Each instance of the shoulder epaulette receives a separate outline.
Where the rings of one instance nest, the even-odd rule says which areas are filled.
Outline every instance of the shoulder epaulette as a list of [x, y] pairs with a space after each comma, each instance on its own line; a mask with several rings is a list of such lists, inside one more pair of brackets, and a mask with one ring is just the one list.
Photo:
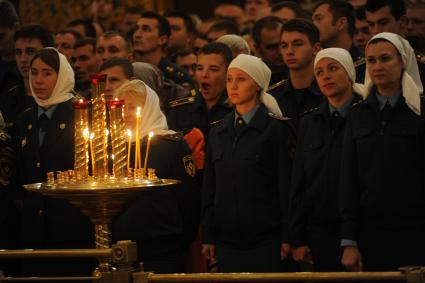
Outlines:
[[164, 135], [160, 136], [163, 137], [165, 139], [173, 141], [180, 141], [182, 139], [182, 135], [180, 133], [177, 133], [173, 134]]
[[418, 53], [417, 55], [416, 53], [416, 57], [417, 61], [423, 64], [425, 64], [425, 55], [421, 53]]
[[267, 91], [267, 92], [271, 91], [284, 84], [286, 81], [284, 78], [283, 80], [281, 80], [274, 84], [270, 86], [269, 87]]
[[10, 140], [10, 136], [6, 133], [4, 131], [0, 131], [0, 140], [4, 142], [9, 142]]
[[209, 123], [210, 126], [217, 125], [221, 124], [224, 120], [222, 119], [220, 120], [213, 121]]
[[7, 89], [7, 93], [9, 93], [14, 91], [19, 87], [16, 85], [12, 87], [8, 90]]
[[195, 101], [195, 97], [193, 96], [189, 96], [191, 97], [187, 97], [174, 100], [169, 102], [169, 106], [171, 107], [175, 107], [180, 106], [186, 104], [194, 103]]
[[290, 118], [283, 116], [275, 114], [271, 112], [268, 112], [268, 115], [273, 118], [284, 121], [290, 120]]
[[366, 63], [366, 59], [363, 57], [361, 57], [361, 58], [355, 61], [354, 63], [354, 67], [357, 67], [362, 65]]
[[312, 112], [320, 108], [321, 107], [313, 107], [315, 108], [311, 108], [301, 113], [300, 116], [303, 116]]

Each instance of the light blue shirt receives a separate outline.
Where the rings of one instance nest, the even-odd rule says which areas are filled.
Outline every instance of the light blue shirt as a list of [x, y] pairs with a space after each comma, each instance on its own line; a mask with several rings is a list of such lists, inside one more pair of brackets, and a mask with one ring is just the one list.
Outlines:
[[346, 117], [351, 107], [352, 102], [354, 98], [353, 94], [340, 108], [336, 108], [329, 103], [329, 109], [331, 116], [335, 111], [339, 111], [338, 112], [342, 117]]
[[236, 119], [240, 117], [244, 120], [245, 124], [249, 124], [249, 123], [252, 119], [259, 108], [260, 104], [257, 104], [255, 107], [248, 112], [243, 115], [242, 116], [238, 114], [236, 110], [235, 111], [235, 118], [234, 125], [236, 125]]
[[379, 104], [379, 109], [382, 110], [387, 102], [388, 101], [392, 107], [393, 108], [395, 107], [401, 95], [401, 93], [398, 93], [394, 95], [390, 96], [383, 96], [376, 92], [376, 96]]

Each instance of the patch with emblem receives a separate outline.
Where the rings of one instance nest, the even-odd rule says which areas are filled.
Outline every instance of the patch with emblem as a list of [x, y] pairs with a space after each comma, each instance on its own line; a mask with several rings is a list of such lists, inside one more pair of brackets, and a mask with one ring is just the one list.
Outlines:
[[65, 123], [61, 123], [59, 126], [61, 130], [62, 128], [62, 130], [65, 129], [66, 125]]
[[25, 147], [25, 146], [27, 143], [27, 139], [25, 138], [23, 138], [21, 142], [21, 146], [24, 147]]
[[32, 124], [28, 124], [27, 129], [30, 130], [32, 129]]
[[186, 173], [192, 177], [194, 177], [196, 173], [195, 161], [191, 155], [186, 155], [188, 156], [183, 157], [182, 162], [183, 160], [183, 163]]

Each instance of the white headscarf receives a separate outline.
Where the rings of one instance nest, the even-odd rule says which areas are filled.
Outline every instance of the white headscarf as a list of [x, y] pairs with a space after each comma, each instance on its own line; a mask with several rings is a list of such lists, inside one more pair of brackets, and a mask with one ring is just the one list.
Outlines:
[[316, 64], [323, 58], [330, 58], [336, 60], [345, 70], [349, 77], [352, 82], [352, 87], [354, 92], [364, 97], [366, 90], [365, 86], [362, 84], [356, 83], [356, 73], [354, 65], [352, 58], [350, 54], [347, 50], [340, 48], [325, 48], [327, 49], [320, 50], [317, 54], [314, 61], [314, 69], [316, 68]]
[[160, 135], [175, 134], [176, 131], [168, 130], [168, 126], [167, 121], [165, 116], [160, 109], [160, 102], [157, 94], [147, 85], [143, 82], [139, 80], [132, 80], [126, 82], [114, 91], [114, 98], [119, 98], [122, 94], [130, 92], [134, 92], [141, 96], [146, 96], [145, 103], [142, 109], [140, 118], [141, 122], [139, 128], [141, 138], [147, 135], [152, 131], [156, 135]]
[[229, 64], [228, 70], [232, 68], [238, 68], [246, 73], [258, 84], [261, 89], [260, 100], [266, 107], [270, 112], [281, 117], [282, 113], [275, 98], [266, 92], [267, 91], [271, 76], [271, 70], [267, 66], [260, 58], [253, 56], [244, 54], [240, 54]]
[[[366, 49], [372, 40], [379, 38], [386, 40], [393, 44], [400, 54], [404, 65], [404, 70], [402, 73], [402, 80], [401, 84], [403, 97], [404, 97], [407, 105], [415, 114], [420, 115], [421, 109], [420, 94], [423, 93], [423, 89], [418, 68], [415, 54], [413, 49], [407, 40], [396, 34], [387, 32], [383, 32], [376, 35], [371, 38], [366, 46]], [[366, 65], [365, 85], [367, 89], [366, 95], [370, 94], [370, 91], [373, 85], [368, 70], [368, 66]]]
[[30, 85], [31, 93], [35, 100], [38, 105], [45, 108], [61, 103], [73, 98], [71, 91], [73, 89], [75, 82], [74, 77], [74, 73], [72, 68], [65, 56], [52, 47], [48, 47], [44, 49], [51, 49], [57, 52], [59, 56], [59, 70], [56, 84], [50, 97], [46, 99], [41, 99], [37, 97], [33, 90], [31, 80], [31, 71], [29, 74], [29, 81]]

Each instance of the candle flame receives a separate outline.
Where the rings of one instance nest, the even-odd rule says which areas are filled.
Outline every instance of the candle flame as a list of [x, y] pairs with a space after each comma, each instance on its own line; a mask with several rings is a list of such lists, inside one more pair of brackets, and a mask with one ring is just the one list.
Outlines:
[[79, 103], [83, 103], [85, 101], [83, 99], [79, 99]]
[[139, 118], [140, 116], [141, 111], [141, 107], [137, 107], [136, 113], [136, 117]]
[[127, 129], [127, 134], [130, 138], [132, 135], [132, 133], [130, 129]]
[[149, 133], [149, 138], [152, 138], [154, 136], [154, 132], [152, 131], [150, 132]]
[[105, 134], [108, 135], [109, 135], [109, 130], [107, 129], [105, 129]]
[[89, 139], [90, 134], [88, 128], [85, 128], [83, 131], [83, 136], [86, 140]]
[[93, 140], [94, 136], [94, 133], [91, 133], [90, 136], [90, 140]]

